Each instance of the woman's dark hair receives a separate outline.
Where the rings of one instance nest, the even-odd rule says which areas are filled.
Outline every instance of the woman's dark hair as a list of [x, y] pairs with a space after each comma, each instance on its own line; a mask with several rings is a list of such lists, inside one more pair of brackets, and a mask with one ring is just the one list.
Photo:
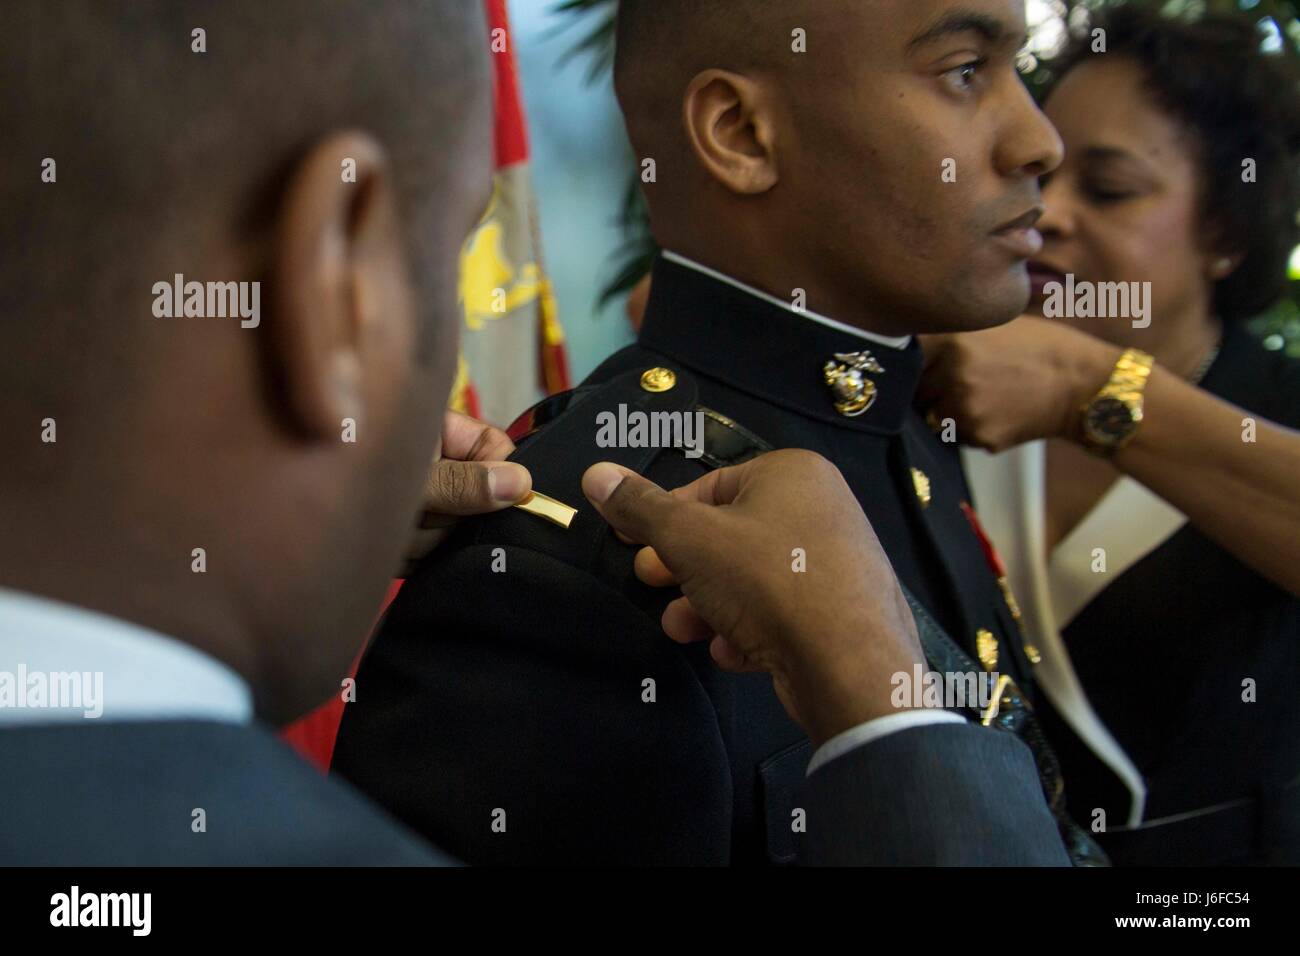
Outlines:
[[[1275, 304], [1287, 291], [1287, 262], [1300, 234], [1296, 218], [1300, 205], [1300, 176], [1296, 164], [1300, 146], [1300, 87], [1288, 56], [1261, 52], [1262, 36], [1251, 22], [1240, 17], [1206, 16], [1196, 20], [1169, 17], [1137, 6], [1123, 6], [1093, 16], [1087, 36], [1077, 37], [1062, 55], [1050, 64], [1055, 84], [1074, 67], [1100, 57], [1122, 57], [1138, 67], [1156, 104], [1188, 131], [1197, 145], [1201, 184], [1201, 221], [1212, 249], [1244, 256], [1237, 270], [1214, 286], [1214, 309], [1223, 319], [1247, 318]], [[1243, 160], [1254, 159], [1256, 182], [1243, 182]], [[1093, 30], [1104, 29], [1105, 53], [1093, 52]]]

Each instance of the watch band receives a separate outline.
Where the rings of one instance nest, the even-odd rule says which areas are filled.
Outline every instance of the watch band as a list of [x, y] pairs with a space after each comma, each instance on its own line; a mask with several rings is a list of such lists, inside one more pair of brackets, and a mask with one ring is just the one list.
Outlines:
[[1140, 398], [1152, 370], [1154, 359], [1152, 355], [1135, 348], [1130, 348], [1125, 350], [1118, 360], [1107, 385], [1102, 389], [1102, 393], [1115, 397], [1123, 397], [1124, 393], [1136, 392]]
[[[1154, 364], [1154, 356], [1135, 348], [1128, 348], [1121, 354], [1107, 382], [1092, 399], [1082, 407], [1082, 437], [1085, 447], [1094, 452], [1107, 456], [1113, 455], [1131, 440], [1143, 418], [1145, 388]], [[1118, 403], [1127, 408], [1131, 420], [1127, 427], [1112, 434], [1098, 432], [1089, 425], [1090, 413], [1104, 402]]]

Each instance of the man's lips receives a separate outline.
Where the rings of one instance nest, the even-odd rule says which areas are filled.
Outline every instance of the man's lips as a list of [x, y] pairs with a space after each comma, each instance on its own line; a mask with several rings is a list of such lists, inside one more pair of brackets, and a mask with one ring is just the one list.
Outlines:
[[1033, 227], [1045, 210], [1039, 205], [995, 229], [991, 234], [1019, 259], [1030, 259], [1041, 251], [1043, 246], [1043, 236]]
[[1054, 282], [1064, 285], [1066, 280], [1065, 274], [1054, 267], [1040, 261], [1033, 260], [1028, 263], [1028, 274], [1030, 279], [1033, 297], [1038, 298], [1045, 294], [1045, 288], [1047, 284]]

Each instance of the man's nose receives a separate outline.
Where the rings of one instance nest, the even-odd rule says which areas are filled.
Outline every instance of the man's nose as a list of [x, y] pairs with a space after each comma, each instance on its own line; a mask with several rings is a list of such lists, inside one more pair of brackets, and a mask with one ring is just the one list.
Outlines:
[[1000, 141], [997, 157], [999, 171], [1008, 176], [1020, 175], [1038, 177], [1051, 173], [1061, 164], [1064, 156], [1063, 143], [1056, 129], [1038, 107], [1024, 83], [1018, 81], [1005, 132]]

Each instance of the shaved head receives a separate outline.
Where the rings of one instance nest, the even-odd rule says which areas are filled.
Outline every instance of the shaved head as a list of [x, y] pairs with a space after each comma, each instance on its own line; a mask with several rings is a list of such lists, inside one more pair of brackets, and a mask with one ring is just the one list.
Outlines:
[[785, 0], [779, 4], [768, 0], [619, 0], [616, 34], [615, 83], [621, 97], [646, 105], [659, 100], [675, 109], [678, 104], [672, 90], [664, 89], [664, 82], [683, 84], [701, 70], [714, 67], [744, 72], [789, 61], [791, 29], [808, 26], [807, 14], [820, 0]]
[[[427, 259], [439, 237], [428, 228], [432, 202], [448, 188], [458, 188], [453, 169], [435, 158], [454, 151], [471, 126], [459, 121], [471, 91], [484, 77], [485, 65], [475, 45], [483, 30], [482, 12], [471, 2], [410, 3], [405, 0], [202, 2], [195, 0], [13, 0], [0, 7], [0, 63], [4, 64], [0, 125], [4, 132], [0, 197], [6, 253], [0, 267], [1, 389], [51, 392], [72, 380], [103, 380], [104, 362], [118, 356], [114, 373], [123, 378], [150, 370], [140, 353], [158, 329], [122, 319], [123, 307], [149, 318], [150, 284], [237, 249], [250, 261], [228, 266], [242, 274], [196, 278], [256, 278], [258, 244], [276, 211], [277, 191], [303, 150], [331, 129], [362, 129], [374, 135], [389, 153], [412, 258]], [[450, 279], [445, 263], [440, 273], [421, 267], [412, 273], [426, 295]], [[42, 163], [54, 160], [56, 182], [42, 182]]]
[[615, 87], [631, 140], [639, 155], [655, 157], [671, 188], [674, 171], [687, 170], [687, 144], [681, 122], [683, 93], [693, 77], [710, 68], [748, 74], [763, 73], [791, 65], [791, 31], [797, 27], [807, 28], [807, 12], [825, 0], [787, 0], [778, 4], [768, 0], [619, 0], [616, 30]]

